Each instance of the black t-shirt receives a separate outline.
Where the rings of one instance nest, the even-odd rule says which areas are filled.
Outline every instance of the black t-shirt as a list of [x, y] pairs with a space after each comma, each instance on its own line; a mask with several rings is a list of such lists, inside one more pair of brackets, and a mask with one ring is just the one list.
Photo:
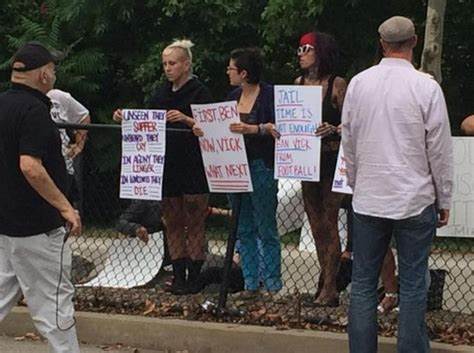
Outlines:
[[[163, 195], [166, 197], [176, 197], [185, 194], [203, 194], [209, 192], [202, 159], [198, 138], [193, 134], [188, 126], [181, 122], [173, 123], [166, 123], [167, 130], [166, 133], [166, 153], [163, 178]], [[149, 103], [151, 109], [177, 110], [190, 117], [192, 117], [191, 104], [204, 104], [212, 102], [212, 97], [210, 91], [201, 81], [194, 77], [188, 81], [178, 91], [172, 91], [172, 82], [167, 82], [157, 90]]]
[[36, 90], [20, 84], [13, 84], [11, 89], [0, 95], [0, 235], [4, 235], [20, 237], [29, 236], [50, 231], [63, 225], [64, 222], [59, 212], [37, 193], [29, 184], [20, 169], [20, 155], [27, 155], [40, 158], [44, 167], [59, 189], [64, 192], [66, 184], [66, 171], [64, 161], [61, 152], [61, 142], [59, 132], [50, 116], [50, 102], [47, 96]]

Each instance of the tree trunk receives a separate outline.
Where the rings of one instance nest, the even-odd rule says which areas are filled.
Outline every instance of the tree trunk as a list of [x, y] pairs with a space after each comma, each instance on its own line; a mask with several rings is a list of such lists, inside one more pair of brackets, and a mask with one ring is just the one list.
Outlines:
[[425, 31], [424, 46], [421, 62], [421, 70], [430, 74], [440, 83], [442, 82], [441, 67], [441, 62], [442, 50], [444, 17], [447, 0], [429, 0], [428, 5]]

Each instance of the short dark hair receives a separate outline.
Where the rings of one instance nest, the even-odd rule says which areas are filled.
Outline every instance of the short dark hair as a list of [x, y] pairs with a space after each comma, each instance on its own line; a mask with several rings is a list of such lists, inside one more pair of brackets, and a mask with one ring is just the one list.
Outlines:
[[315, 45], [316, 60], [315, 64], [318, 68], [318, 72], [319, 78], [323, 78], [328, 76], [336, 74], [339, 69], [340, 61], [340, 51], [336, 41], [334, 37], [328, 33], [320, 32], [315, 31], [316, 38]]
[[240, 48], [236, 49], [231, 52], [230, 57], [235, 63], [235, 65], [239, 72], [245, 70], [247, 73], [247, 79], [248, 83], [252, 84], [256, 84], [260, 82], [263, 70], [263, 56], [261, 50], [258, 48], [253, 47], [251, 48]]
[[415, 37], [412, 37], [405, 40], [397, 42], [387, 42], [382, 40], [386, 46], [392, 50], [393, 51], [398, 52], [408, 50], [412, 48], [413, 46], [413, 42]]

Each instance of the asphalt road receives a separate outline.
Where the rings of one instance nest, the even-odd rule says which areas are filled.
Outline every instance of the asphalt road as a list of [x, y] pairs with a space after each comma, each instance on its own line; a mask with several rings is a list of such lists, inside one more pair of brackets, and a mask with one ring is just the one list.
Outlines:
[[[10, 337], [0, 336], [0, 352], [11, 353], [48, 353], [47, 343], [40, 341], [34, 341], [30, 339], [25, 339], [21, 341], [18, 341]], [[101, 346], [93, 345], [81, 344], [81, 353], [102, 353], [106, 352], [113, 353], [166, 353], [162, 351], [147, 350], [130, 347], [117, 347], [117, 345], [105, 345]]]

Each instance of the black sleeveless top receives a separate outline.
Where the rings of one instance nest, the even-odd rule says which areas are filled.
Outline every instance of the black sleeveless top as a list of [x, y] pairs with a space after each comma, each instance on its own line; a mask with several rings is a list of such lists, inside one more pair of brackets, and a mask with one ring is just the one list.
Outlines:
[[[324, 148], [324, 145], [334, 141], [340, 141], [341, 137], [336, 133], [321, 139], [322, 146], [321, 153], [321, 168], [320, 175], [322, 179], [331, 178], [333, 177], [337, 161], [337, 157], [338, 151], [331, 148], [329, 150]], [[337, 108], [334, 107], [332, 103], [332, 97], [334, 82], [336, 75], [331, 75], [328, 81], [328, 86], [325, 97], [323, 98], [322, 107], [322, 122], [326, 122], [336, 127], [341, 124], [341, 115]], [[303, 85], [305, 81], [305, 77], [303, 75], [299, 84]]]
[[[328, 81], [328, 87], [324, 98], [322, 104], [322, 121], [330, 124], [336, 127], [341, 124], [341, 115], [337, 108], [334, 107], [332, 103], [332, 96], [333, 92], [334, 82], [336, 75], [331, 75]], [[305, 81], [305, 77], [303, 75], [299, 84], [304, 85]]]

